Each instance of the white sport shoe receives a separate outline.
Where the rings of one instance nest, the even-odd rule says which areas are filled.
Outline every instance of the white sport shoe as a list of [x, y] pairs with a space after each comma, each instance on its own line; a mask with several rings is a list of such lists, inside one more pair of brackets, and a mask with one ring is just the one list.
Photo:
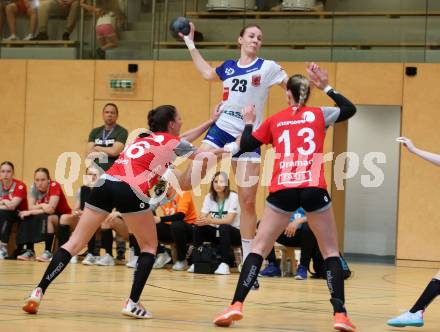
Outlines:
[[146, 310], [145, 309], [140, 302], [136, 303], [131, 300], [132, 299], [127, 299], [122, 310], [122, 314], [128, 316], [141, 319], [149, 319], [153, 318], [153, 317], [152, 313]]
[[31, 261], [35, 260], [35, 255], [33, 251], [29, 249], [27, 249], [24, 253], [18, 256], [17, 255], [17, 260], [26, 261]]
[[423, 310], [420, 310], [415, 313], [412, 313], [408, 311], [402, 314], [401, 315], [387, 321], [388, 326], [399, 327], [404, 327], [408, 326], [417, 327], [421, 327], [424, 325], [423, 314]]
[[23, 41], [28, 41], [33, 40], [31, 39], [35, 36], [34, 35], [30, 33], [31, 34], [28, 34], [25, 38], [24, 36]]
[[167, 251], [166, 251], [163, 253], [158, 254], [154, 263], [153, 266], [154, 269], [160, 269], [162, 268], [168, 263], [172, 260], [171, 256], [169, 255]]
[[25, 301], [25, 305], [21, 308], [26, 312], [30, 314], [35, 314], [39, 311], [38, 310], [43, 294], [42, 290], [39, 286], [33, 290], [31, 294]]
[[96, 260], [95, 256], [92, 255], [94, 254], [88, 253], [84, 259], [83, 259], [82, 263], [83, 265], [87, 265], [89, 266], [94, 265], [96, 264]]
[[126, 264], [127, 267], [132, 268], [136, 268], [138, 257], [139, 256], [133, 256], [131, 260], [129, 260]]
[[192, 264], [187, 270], [187, 272], [192, 273], [194, 273], [194, 264]]
[[42, 254], [40, 256], [36, 257], [36, 260], [40, 262], [50, 262], [53, 256], [53, 255], [50, 251], [46, 250], [44, 250]]
[[10, 36], [4, 39], [4, 40], [8, 41], [12, 41], [19, 40], [19, 39], [15, 34], [11, 34]]
[[178, 271], [183, 271], [187, 269], [187, 266], [186, 261], [176, 261], [176, 262], [172, 267], [173, 270]]
[[221, 263], [220, 263], [216, 270], [215, 269], [214, 274], [224, 275], [228, 275], [230, 274], [230, 270], [228, 264], [227, 264], [223, 262]]
[[78, 262], [78, 257], [77, 256], [73, 256], [70, 261], [71, 264], [77, 264]]
[[4, 259], [8, 257], [7, 246], [3, 244], [1, 244], [0, 247], [0, 259]]
[[96, 265], [103, 266], [114, 266], [115, 264], [113, 257], [110, 254], [106, 253], [106, 254], [98, 259], [97, 258]]

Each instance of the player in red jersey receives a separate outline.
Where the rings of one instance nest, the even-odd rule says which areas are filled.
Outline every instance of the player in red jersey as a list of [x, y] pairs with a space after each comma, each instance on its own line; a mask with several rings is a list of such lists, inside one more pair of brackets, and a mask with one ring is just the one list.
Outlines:
[[[130, 232], [135, 235], [141, 251], [137, 263], [130, 295], [121, 311], [125, 315], [138, 318], [151, 318], [152, 314], [144, 309], [139, 299], [145, 284], [150, 273], [155, 259], [157, 244], [156, 228], [149, 199], [147, 195], [149, 189], [153, 188], [158, 181], [159, 175], [165, 175], [175, 156], [198, 154], [190, 143], [203, 134], [216, 119], [219, 115], [218, 106], [211, 119], [198, 127], [191, 130], [179, 137], [182, 124], [182, 119], [174, 106], [164, 104], [149, 112], [148, 117], [148, 123], [152, 134], [142, 134], [131, 144], [126, 147], [114, 164], [100, 179], [91, 192], [77, 226], [69, 240], [55, 254], [42, 279], [26, 301], [23, 310], [29, 313], [37, 313], [42, 296], [49, 285], [65, 268], [73, 255], [77, 254], [87, 243], [109, 213], [115, 208], [122, 214]], [[184, 190], [192, 186], [187, 176], [193, 168], [191, 164], [183, 174], [176, 173], [177, 179]], [[225, 150], [219, 149], [216, 153], [221, 154]]]
[[0, 164], [0, 259], [4, 259], [8, 256], [7, 247], [13, 222], [15, 222], [17, 218], [18, 212], [28, 209], [27, 194], [27, 189], [25, 184], [21, 181], [14, 178], [14, 166], [10, 161], [5, 161]]
[[[243, 113], [246, 123], [239, 147], [243, 151], [251, 151], [263, 144], [271, 144], [275, 150], [276, 156], [270, 188], [270, 192], [252, 249], [243, 266], [231, 306], [213, 320], [215, 324], [221, 326], [229, 326], [233, 321], [242, 319], [242, 306], [252, 284], [257, 277], [263, 261], [268, 254], [278, 237], [285, 229], [291, 215], [299, 206], [305, 210], [309, 224], [318, 241], [320, 249], [325, 260], [324, 264], [334, 312], [334, 329], [342, 331], [355, 331], [355, 327], [348, 319], [345, 307], [343, 271], [339, 256], [336, 226], [329, 196], [324, 178], [322, 154], [326, 128], [334, 123], [346, 120], [355, 114], [356, 108], [352, 103], [332, 89], [328, 84], [328, 76], [326, 71], [321, 69], [314, 63], [306, 67], [311, 81], [300, 75], [294, 75], [288, 81], [286, 91], [289, 107], [268, 118], [261, 126], [252, 133], [252, 126], [256, 116], [252, 106], [245, 107]], [[305, 105], [310, 93], [310, 82], [318, 88], [325, 91], [336, 103], [338, 107], [328, 107], [314, 108]]]

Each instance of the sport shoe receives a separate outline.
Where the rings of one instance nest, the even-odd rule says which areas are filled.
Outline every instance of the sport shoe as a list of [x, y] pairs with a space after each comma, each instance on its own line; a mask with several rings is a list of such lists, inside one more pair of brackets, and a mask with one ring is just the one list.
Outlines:
[[235, 321], [241, 320], [243, 318], [243, 314], [242, 312], [243, 308], [243, 304], [240, 302], [236, 301], [235, 303], [231, 305], [227, 308], [220, 314], [214, 318], [213, 323], [218, 326], [227, 327], [229, 326]]
[[50, 262], [53, 256], [53, 255], [50, 251], [46, 250], [45, 249], [41, 255], [41, 256], [36, 257], [36, 260], [40, 262]]
[[145, 310], [145, 309], [140, 302], [136, 303], [131, 300], [132, 299], [127, 299], [122, 310], [122, 314], [128, 316], [141, 319], [150, 319], [153, 317], [152, 313]]
[[41, 33], [37, 33], [39, 34], [33, 38], [32, 39], [32, 40], [37, 41], [41, 41], [48, 40], [49, 38], [46, 32], [39, 32]]
[[114, 266], [115, 264], [115, 262], [113, 258], [110, 254], [106, 253], [105, 255], [101, 257], [96, 261], [96, 265], [103, 266]]
[[8, 257], [7, 246], [3, 244], [1, 244], [0, 247], [0, 259], [4, 259]]
[[3, 40], [8, 41], [15, 41], [20, 39], [14, 34], [11, 34], [11, 35]]
[[412, 313], [408, 311], [398, 316], [387, 321], [388, 326], [399, 327], [404, 327], [408, 326], [417, 327], [421, 327], [424, 325], [423, 314], [423, 310], [420, 310], [415, 313]]
[[350, 321], [346, 314], [347, 313], [335, 313], [334, 318], [334, 325], [333, 325], [335, 330], [346, 332], [353, 332], [355, 331], [355, 327]]
[[306, 280], [307, 278], [307, 268], [305, 266], [299, 265], [298, 265], [296, 273], [294, 278], [297, 280]]
[[139, 256], [133, 256], [126, 264], [127, 267], [132, 268], [136, 268], [138, 257]]
[[83, 265], [87, 265], [89, 266], [94, 265], [96, 264], [96, 260], [95, 256], [92, 255], [94, 254], [88, 253], [84, 259], [83, 259], [82, 263]]
[[192, 265], [187, 269], [187, 272], [192, 273], [194, 273], [194, 264], [190, 264]]
[[42, 290], [39, 286], [33, 290], [31, 294], [25, 301], [25, 305], [21, 308], [26, 312], [30, 314], [35, 314], [39, 311], [38, 310], [43, 294]]
[[34, 36], [33, 35], [31, 32], [30, 34], [28, 34], [25, 38], [24, 36], [23, 41], [28, 41], [32, 40]]
[[78, 262], [78, 256], [73, 256], [70, 261], [71, 264], [77, 264]]
[[35, 255], [33, 251], [29, 249], [28, 249], [21, 255], [17, 256], [17, 260], [26, 261], [31, 261], [35, 260]]
[[153, 266], [154, 269], [160, 269], [162, 268], [168, 263], [172, 260], [171, 256], [169, 255], [167, 251], [158, 254], [154, 263]]
[[172, 267], [173, 270], [178, 271], [183, 271], [187, 269], [187, 266], [186, 261], [177, 261]]
[[252, 290], [259, 290], [260, 286], [258, 279], [256, 279], [251, 289]]
[[281, 277], [281, 271], [278, 265], [272, 262], [268, 264], [266, 268], [261, 271], [259, 275], [263, 277]]
[[220, 263], [216, 270], [215, 269], [214, 274], [224, 275], [228, 275], [230, 274], [230, 270], [228, 264], [227, 264], [223, 262], [221, 263]]

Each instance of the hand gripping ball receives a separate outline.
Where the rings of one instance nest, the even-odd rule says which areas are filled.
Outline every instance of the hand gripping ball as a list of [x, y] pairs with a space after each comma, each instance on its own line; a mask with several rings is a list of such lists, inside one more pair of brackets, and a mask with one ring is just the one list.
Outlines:
[[173, 19], [170, 24], [170, 30], [174, 38], [180, 38], [179, 36], [179, 32], [183, 34], [183, 35], [187, 35], [190, 33], [190, 29], [189, 20], [185, 17], [178, 17], [174, 19]]

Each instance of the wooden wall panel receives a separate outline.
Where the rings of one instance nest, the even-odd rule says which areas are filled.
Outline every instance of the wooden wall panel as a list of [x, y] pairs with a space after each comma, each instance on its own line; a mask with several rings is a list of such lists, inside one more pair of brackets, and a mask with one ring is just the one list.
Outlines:
[[403, 63], [337, 63], [336, 87], [348, 97], [354, 104], [373, 105], [402, 105], [403, 69]]
[[57, 159], [63, 152], [77, 152], [83, 157], [89, 132], [92, 127], [94, 70], [94, 61], [29, 61], [26, 103], [26, 113], [24, 153], [24, 178], [29, 185], [32, 181], [33, 171], [38, 167], [47, 167], [50, 171], [53, 178]]
[[[439, 168], [410, 153], [402, 147], [401, 154], [398, 222], [397, 245], [397, 258], [403, 260], [440, 261], [440, 254], [437, 237], [440, 232], [440, 213], [438, 207], [440, 172]], [[407, 64], [419, 67], [416, 77], [404, 77], [404, 90], [402, 124], [402, 134], [412, 139], [417, 147], [439, 154], [439, 149], [440, 133], [437, 126], [440, 121], [439, 107], [440, 103], [440, 87], [438, 83], [440, 75], [440, 66], [436, 64]]]
[[[95, 94], [95, 99], [103, 100], [107, 100], [111, 99], [116, 100], [153, 100], [153, 78], [154, 70], [153, 72], [154, 61], [111, 61], [107, 60], [105, 61], [96, 61]], [[109, 86], [109, 80], [112, 74], [128, 74], [128, 63], [138, 64], [138, 72], [136, 76], [136, 88], [133, 94], [122, 95], [113, 93]]]
[[0, 142], [0, 163], [6, 160], [11, 161], [15, 167], [15, 176], [20, 180], [23, 176], [23, 156], [24, 134], [25, 111], [26, 101], [26, 61], [22, 60], [2, 60], [0, 63], [0, 89], [1, 93], [0, 102], [1, 135]]

